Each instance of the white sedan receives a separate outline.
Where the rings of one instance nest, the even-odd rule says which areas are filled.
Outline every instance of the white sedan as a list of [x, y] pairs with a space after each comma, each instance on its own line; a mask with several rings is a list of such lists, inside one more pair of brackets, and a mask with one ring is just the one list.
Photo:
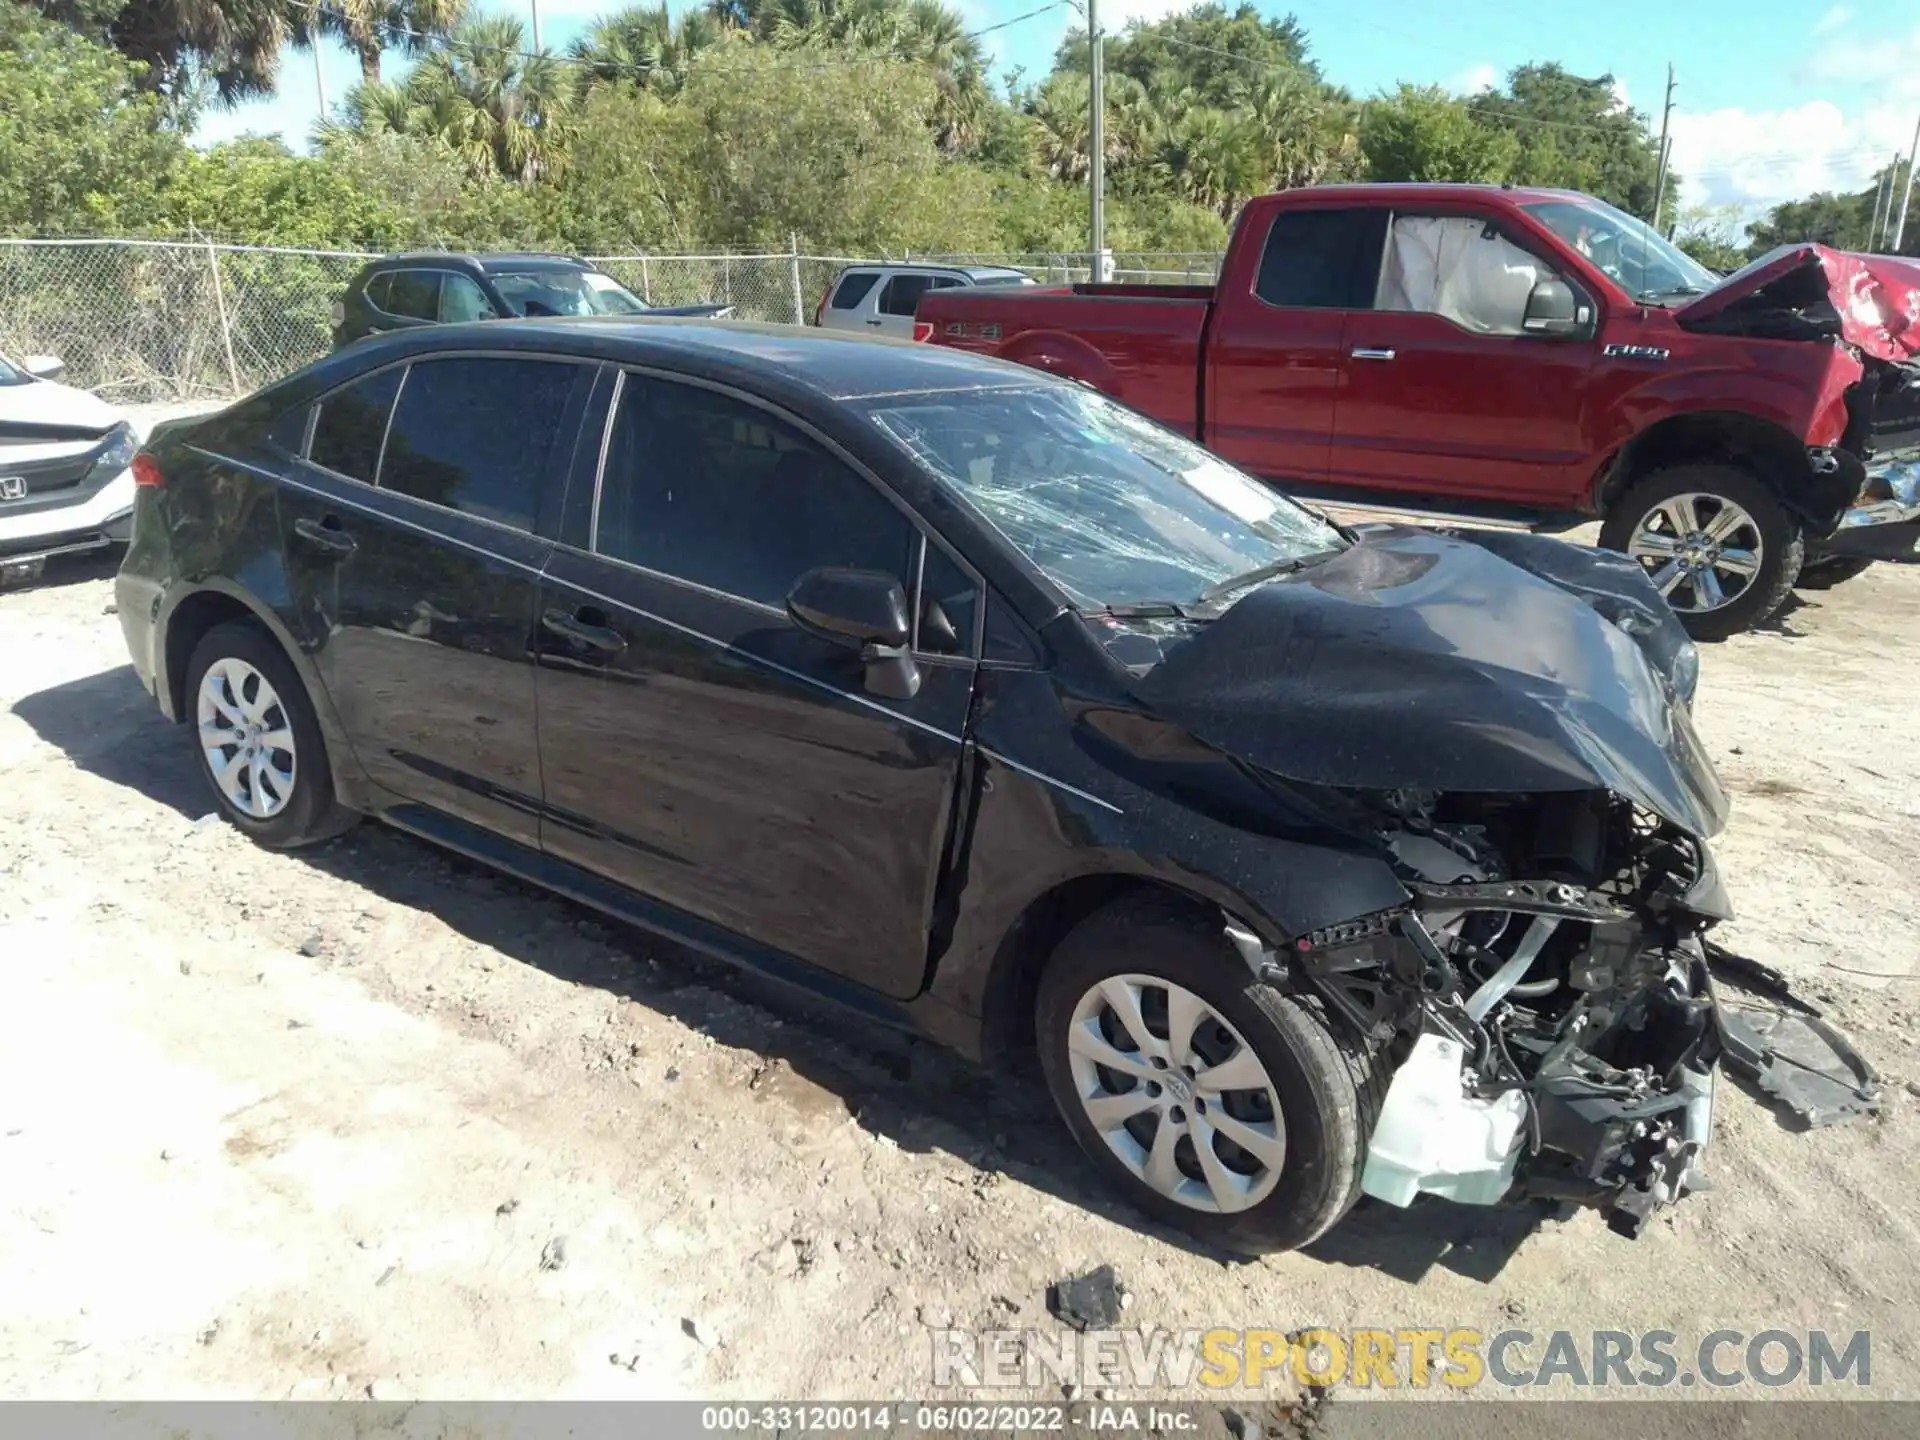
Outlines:
[[104, 548], [128, 540], [135, 492], [130, 464], [139, 443], [134, 428], [121, 412], [89, 392], [58, 383], [65, 366], [51, 356], [31, 356], [15, 362], [0, 354], [0, 584], [37, 577], [49, 556]]

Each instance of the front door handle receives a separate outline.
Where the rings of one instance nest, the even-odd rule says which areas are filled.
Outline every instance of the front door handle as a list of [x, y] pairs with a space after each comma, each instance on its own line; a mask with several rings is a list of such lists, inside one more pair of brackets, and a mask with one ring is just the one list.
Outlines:
[[1383, 361], [1392, 361], [1395, 357], [1396, 351], [1391, 348], [1358, 347], [1351, 351], [1352, 357], [1356, 359]]
[[880, 319], [869, 319], [864, 323], [877, 328], [883, 326], [884, 321]]
[[625, 637], [605, 623], [607, 618], [603, 612], [592, 606], [583, 606], [571, 612], [555, 607], [543, 612], [541, 624], [545, 631], [574, 643], [610, 656], [623, 651], [627, 645]]
[[353, 554], [357, 547], [356, 541], [341, 526], [337, 517], [330, 514], [321, 519], [302, 517], [295, 520], [293, 526], [294, 535], [310, 550], [324, 559], [342, 560]]

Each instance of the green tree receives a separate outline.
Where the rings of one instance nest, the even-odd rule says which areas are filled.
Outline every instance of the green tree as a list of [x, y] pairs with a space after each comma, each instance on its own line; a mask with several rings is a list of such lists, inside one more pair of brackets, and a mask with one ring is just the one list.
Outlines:
[[1674, 241], [1678, 247], [1710, 269], [1728, 272], [1743, 266], [1747, 258], [1741, 238], [1740, 207], [1735, 205], [1719, 206], [1696, 205], [1680, 211], [1676, 224]]
[[[1767, 216], [1749, 227], [1749, 253], [1756, 257], [1780, 245], [1812, 241], [1843, 250], [1864, 251], [1871, 247], [1885, 254], [1893, 249], [1884, 224], [1877, 243], [1873, 236], [1873, 220], [1889, 170], [1883, 167], [1863, 191], [1846, 194], [1823, 191], [1772, 207]], [[1920, 254], [1920, 220], [1910, 214], [1900, 250], [1907, 255]], [[1905, 184], [1907, 166], [1902, 162], [1891, 168], [1895, 212]]]
[[250, 137], [181, 156], [162, 197], [163, 228], [172, 233], [206, 232], [237, 243], [322, 248], [389, 249], [398, 241], [401, 218], [375, 195], [360, 189], [344, 171], [320, 157], [294, 155], [277, 139]]
[[32, 236], [137, 232], [159, 220], [161, 188], [184, 152], [184, 143], [159, 98], [143, 90], [144, 70], [112, 50], [18, 5], [0, 4], [0, 234]]
[[583, 64], [590, 84], [629, 84], [672, 95], [684, 84], [695, 57], [727, 39], [732, 32], [709, 11], [688, 10], [673, 18], [663, 0], [655, 5], [635, 5], [596, 19], [571, 47], [571, 55]]
[[[1517, 183], [1582, 190], [1643, 218], [1651, 218], [1658, 170], [1658, 142], [1649, 134], [1645, 115], [1619, 105], [1612, 75], [1589, 78], [1573, 75], [1556, 63], [1523, 65], [1510, 72], [1506, 90], [1473, 97], [1466, 103], [1476, 119], [1489, 126], [1511, 129], [1518, 151], [1510, 175]], [[1676, 211], [1677, 178], [1669, 174], [1666, 204], [1669, 215]]]
[[1467, 103], [1451, 97], [1439, 88], [1402, 84], [1395, 93], [1366, 103], [1360, 118], [1359, 137], [1369, 179], [1384, 181], [1499, 182], [1509, 179], [1520, 148], [1509, 129], [1478, 123]]
[[311, 11], [286, 0], [135, 0], [122, 4], [109, 0], [21, 0], [28, 6], [96, 41], [112, 47], [141, 67], [136, 73], [138, 87], [162, 93], [180, 104], [191, 105], [203, 84], [224, 104], [271, 93], [282, 48], [309, 38]]
[[[1227, 107], [1249, 79], [1261, 76], [1294, 75], [1318, 83], [1319, 69], [1308, 59], [1306, 34], [1293, 16], [1267, 19], [1250, 3], [1239, 3], [1231, 12], [1218, 3], [1203, 3], [1158, 21], [1130, 23], [1121, 35], [1109, 35], [1104, 46], [1106, 68], [1110, 74], [1131, 76], [1156, 97], [1190, 93], [1194, 103]], [[1053, 70], [1087, 72], [1088, 44], [1084, 29], [1069, 31], [1056, 53]]]
[[468, 15], [468, 0], [328, 0], [326, 7], [315, 12], [318, 31], [336, 37], [360, 59], [363, 84], [380, 82], [382, 54], [390, 48], [414, 57], [422, 53], [437, 39], [452, 33]]
[[445, 47], [428, 52], [402, 84], [364, 83], [348, 93], [337, 116], [324, 119], [314, 132], [324, 148], [352, 138], [391, 134], [431, 139], [461, 159], [475, 178], [500, 177], [528, 184], [557, 172], [564, 165], [579, 88], [568, 66], [548, 52], [529, 52], [521, 22], [507, 16], [485, 16], [462, 22]]

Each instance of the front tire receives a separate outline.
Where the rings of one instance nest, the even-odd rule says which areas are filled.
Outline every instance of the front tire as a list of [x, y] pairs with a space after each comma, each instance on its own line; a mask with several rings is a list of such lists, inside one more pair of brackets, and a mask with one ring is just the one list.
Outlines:
[[1120, 902], [1082, 921], [1062, 942], [1041, 979], [1036, 1007], [1036, 1036], [1042, 1069], [1058, 1109], [1091, 1162], [1140, 1209], [1219, 1248], [1256, 1255], [1306, 1245], [1330, 1229], [1356, 1202], [1366, 1146], [1390, 1077], [1386, 1059], [1329, 1026], [1316, 1004], [1259, 981], [1206, 916], [1156, 896]]
[[312, 704], [296, 671], [276, 641], [253, 621], [233, 621], [211, 628], [194, 647], [187, 670], [188, 721], [195, 726], [200, 767], [222, 812], [234, 826], [268, 849], [288, 849], [318, 843], [342, 833], [358, 818], [336, 802], [328, 757]]
[[1800, 574], [1806, 552], [1801, 526], [1763, 481], [1738, 466], [1716, 463], [1680, 465], [1645, 476], [1614, 502], [1602, 528], [1600, 545], [1637, 559], [1695, 639], [1721, 640], [1763, 622], [1786, 600]]

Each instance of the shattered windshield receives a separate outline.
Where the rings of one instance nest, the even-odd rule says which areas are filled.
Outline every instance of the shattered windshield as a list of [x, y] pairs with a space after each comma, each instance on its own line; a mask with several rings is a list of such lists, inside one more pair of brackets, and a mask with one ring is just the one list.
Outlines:
[[1718, 286], [1721, 278], [1684, 253], [1643, 222], [1603, 202], [1589, 199], [1542, 202], [1525, 206], [1527, 211], [1642, 302], [1682, 302]]
[[643, 314], [648, 308], [644, 302], [609, 276], [591, 271], [554, 269], [534, 271], [497, 273], [490, 277], [516, 316], [564, 315], [577, 316]]
[[939, 479], [949, 485], [1083, 609], [1163, 603], [1184, 606], [1215, 602], [1237, 581], [1249, 582], [1345, 545], [1337, 529], [1193, 444], [1090, 390], [1057, 384], [1036, 389], [942, 394], [882, 401], [869, 413]]

